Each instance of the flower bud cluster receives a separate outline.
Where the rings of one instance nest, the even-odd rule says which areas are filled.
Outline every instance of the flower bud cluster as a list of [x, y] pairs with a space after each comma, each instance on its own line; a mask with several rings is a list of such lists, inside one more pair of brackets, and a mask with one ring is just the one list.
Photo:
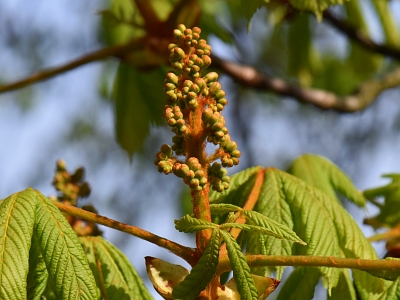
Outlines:
[[189, 185], [190, 188], [195, 190], [200, 191], [205, 187], [208, 181], [205, 173], [202, 169], [202, 167], [197, 158], [192, 157], [187, 160], [187, 164], [175, 163], [171, 171], [178, 177], [182, 178], [185, 183]]
[[221, 192], [229, 188], [230, 177], [228, 175], [228, 171], [224, 168], [222, 167], [220, 163], [216, 162], [213, 163], [213, 164], [209, 166], [208, 171], [209, 179], [210, 177], [211, 188], [216, 191]]
[[60, 192], [59, 200], [66, 201], [70, 202], [72, 205], [76, 205], [78, 197], [85, 197], [89, 196], [90, 192], [90, 188], [88, 183], [84, 181], [84, 168], [80, 167], [72, 174], [69, 173], [66, 168], [66, 163], [62, 160], [58, 160], [56, 166], [56, 173], [53, 179], [52, 183], [56, 190]]
[[167, 144], [163, 144], [161, 147], [159, 152], [157, 152], [155, 161], [154, 162], [155, 165], [158, 166], [158, 171], [167, 175], [168, 174], [172, 172], [172, 169], [175, 161], [172, 157], [172, 148]]

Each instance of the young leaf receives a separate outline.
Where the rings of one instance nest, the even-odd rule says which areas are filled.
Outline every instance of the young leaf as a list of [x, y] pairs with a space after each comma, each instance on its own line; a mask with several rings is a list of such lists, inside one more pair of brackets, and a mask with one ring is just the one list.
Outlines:
[[[368, 270], [367, 272], [372, 275], [377, 277], [392, 281], [393, 281], [400, 277], [400, 271], [398, 270]], [[399, 258], [387, 257], [386, 260], [399, 260]]]
[[218, 260], [220, 243], [220, 237], [219, 230], [213, 230], [212, 235], [210, 239], [202, 256], [196, 265], [191, 271], [189, 275], [186, 276], [184, 280], [177, 284], [174, 288], [172, 294], [175, 299], [195, 299], [201, 291], [205, 289], [207, 285], [212, 279], [215, 273], [218, 264]]
[[33, 233], [36, 206], [37, 202], [31, 199], [31, 194], [33, 190], [28, 190], [23, 192], [17, 193], [10, 196], [1, 202], [0, 207], [0, 286], [0, 299], [8, 300], [19, 299], [27, 299], [26, 281], [25, 280], [28, 274], [29, 266], [29, 250], [31, 246], [31, 237]]
[[[260, 234], [271, 236], [275, 237], [279, 239], [287, 239], [282, 236], [282, 235], [278, 234], [274, 231], [272, 231], [266, 228], [259, 226], [245, 224], [233, 223], [225, 223], [221, 225], [220, 224], [220, 229], [225, 229], [230, 230], [228, 229], [232, 227], [234, 228], [238, 228], [242, 230], [253, 232], [253, 233], [256, 232]], [[303, 245], [307, 245], [293, 233], [296, 237], [291, 236], [286, 240], [294, 241]]]
[[40, 251], [40, 247], [35, 233], [33, 233], [31, 246], [29, 256], [29, 271], [27, 279], [27, 300], [37, 300], [42, 299], [42, 295], [46, 288], [48, 281], [48, 274], [44, 260], [42, 255]]
[[231, 176], [230, 187], [226, 190], [221, 193], [211, 190], [210, 193], [210, 203], [218, 203], [233, 204], [242, 207], [249, 195], [254, 185], [257, 176], [257, 172], [263, 169], [259, 166], [255, 166], [244, 170]]
[[37, 202], [35, 228], [38, 240], [46, 267], [49, 273], [49, 278], [48, 280], [58, 299], [98, 299], [98, 292], [94, 277], [91, 271], [86, 257], [75, 233], [65, 218], [57, 208], [53, 205], [51, 201], [41, 194], [40, 192], [29, 189], [23, 192], [29, 200]]
[[253, 279], [250, 273], [250, 269], [242, 252], [240, 247], [236, 241], [227, 231], [221, 230], [220, 233], [224, 241], [225, 241], [229, 257], [233, 272], [233, 277], [235, 280], [241, 299], [242, 300], [258, 300], [258, 293]]
[[193, 232], [206, 229], [215, 229], [219, 227], [215, 224], [201, 220], [199, 220], [188, 215], [183, 216], [180, 220], [175, 220], [175, 228], [181, 232], [190, 233], [188, 232]]
[[94, 237], [90, 236], [78, 238], [86, 254], [92, 271], [96, 280], [97, 285], [102, 293], [103, 298], [111, 300], [112, 299], [122, 299], [126, 300], [131, 299], [153, 299], [139, 276], [125, 255], [113, 245], [100, 236]]
[[241, 210], [241, 208], [235, 205], [229, 204], [210, 204], [210, 209], [212, 214], [223, 214], [231, 212], [236, 212], [240, 210]]
[[332, 295], [328, 295], [327, 299], [330, 300], [339, 300], [343, 299], [350, 300], [357, 300], [356, 292], [355, 291], [353, 282], [351, 276], [350, 278], [349, 270], [345, 269], [341, 269], [340, 272], [339, 280], [337, 286], [332, 289], [331, 294]]
[[306, 245], [296, 234], [294, 231], [284, 225], [280, 224], [277, 222], [255, 211], [243, 210], [243, 213], [246, 217], [252, 223], [256, 225], [264, 228], [271, 232], [270, 236], [271, 235], [283, 239], [296, 242], [301, 244]]
[[179, 265], [172, 264], [157, 258], [151, 257], [145, 257], [146, 265], [146, 269], [148, 276], [157, 292], [165, 299], [173, 299], [172, 296], [173, 288], [185, 278], [189, 273], [189, 271], [183, 267]]
[[287, 172], [318, 188], [330, 196], [336, 198], [336, 192], [344, 196], [359, 206], [364, 206], [366, 201], [366, 200], [362, 193], [356, 189], [348, 176], [334, 164], [321, 156], [309, 154], [305, 154], [294, 160]]
[[319, 272], [316, 268], [296, 267], [285, 282], [276, 300], [295, 300], [300, 299], [305, 300], [309, 300], [313, 299], [315, 288], [319, 280]]
[[127, 64], [121, 63], [118, 69], [117, 75], [114, 86], [114, 91], [116, 122], [115, 126], [117, 140], [121, 147], [131, 155], [142, 148], [144, 141], [149, 133], [150, 123], [163, 124], [162, 113], [165, 96], [162, 89], [164, 77], [164, 73], [161, 68], [155, 70], [150, 72], [140, 72], [133, 67]]

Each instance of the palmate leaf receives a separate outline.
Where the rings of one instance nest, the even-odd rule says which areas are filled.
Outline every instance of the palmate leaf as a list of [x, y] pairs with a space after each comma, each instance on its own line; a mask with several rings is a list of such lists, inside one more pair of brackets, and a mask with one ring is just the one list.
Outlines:
[[242, 300], [258, 300], [258, 292], [253, 279], [251, 276], [250, 269], [239, 245], [236, 241], [231, 234], [221, 229], [220, 233], [222, 237], [225, 242], [233, 272], [233, 278], [235, 279], [236, 285]]
[[208, 222], [194, 218], [188, 215], [183, 216], [180, 220], [175, 220], [175, 228], [181, 232], [190, 233], [188, 232], [193, 232], [206, 229], [217, 229], [218, 225]]
[[206, 247], [202, 256], [196, 265], [191, 271], [190, 274], [185, 277], [185, 279], [175, 286], [172, 294], [175, 299], [195, 299], [200, 292], [205, 289], [207, 285], [212, 279], [215, 274], [217, 268], [218, 262], [219, 251], [220, 243], [220, 237], [219, 230], [213, 230], [212, 235]]
[[[294, 230], [301, 239], [309, 245], [305, 246], [295, 245], [288, 241], [282, 240], [267, 236], [265, 238], [265, 250], [268, 255], [309, 255], [377, 259], [376, 253], [352, 218], [338, 202], [319, 190], [284, 172], [271, 168], [266, 168], [264, 183], [261, 188], [260, 195], [254, 210], [269, 218]], [[354, 270], [353, 274], [358, 292], [366, 297], [376, 296], [384, 290], [384, 281], [361, 271]], [[329, 291], [337, 285], [340, 273], [337, 269], [320, 267], [319, 272], [327, 279]], [[248, 239], [247, 252], [256, 254], [260, 252], [259, 238], [253, 234]], [[277, 277], [280, 278], [284, 267], [277, 267]]]
[[146, 299], [153, 299], [138, 274], [125, 255], [113, 245], [100, 236], [93, 237], [92, 236], [78, 238], [88, 259], [90, 267], [96, 280], [97, 285], [100, 289], [103, 299], [114, 300]]
[[379, 298], [378, 300], [395, 300], [400, 299], [400, 277], [398, 278], [397, 278]]
[[366, 201], [366, 200], [361, 191], [358, 190], [353, 184], [350, 178], [340, 169], [334, 164], [321, 156], [309, 154], [305, 154], [294, 160], [291, 166], [289, 167], [288, 172], [289, 173], [316, 187], [330, 196], [336, 198], [336, 192], [344, 196], [359, 206], [364, 206]]
[[235, 205], [222, 203], [220, 204], [210, 204], [210, 210], [212, 214], [225, 214], [231, 212], [236, 212], [243, 209]]
[[[76, 235], [65, 218], [49, 200], [37, 191], [30, 188], [22, 192], [17, 193], [2, 201], [0, 208], [0, 251], [2, 264], [0, 264], [0, 298], [5, 300], [10, 299], [27, 299], [27, 290], [30, 294], [28, 299], [38, 299], [41, 292], [49, 285], [58, 299], [98, 299], [97, 291], [94, 278], [91, 272], [84, 253], [79, 243]], [[33, 285], [41, 281], [36, 287]], [[37, 248], [29, 251], [31, 247]], [[48, 276], [43, 272], [48, 271]]]

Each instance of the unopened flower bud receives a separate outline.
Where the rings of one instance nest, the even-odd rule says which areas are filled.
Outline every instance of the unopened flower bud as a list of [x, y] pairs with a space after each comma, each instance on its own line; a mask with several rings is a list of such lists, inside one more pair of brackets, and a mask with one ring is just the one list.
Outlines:
[[218, 73], [214, 72], [211, 72], [209, 73], [205, 76], [203, 78], [206, 82], [209, 85], [217, 80], [218, 80]]

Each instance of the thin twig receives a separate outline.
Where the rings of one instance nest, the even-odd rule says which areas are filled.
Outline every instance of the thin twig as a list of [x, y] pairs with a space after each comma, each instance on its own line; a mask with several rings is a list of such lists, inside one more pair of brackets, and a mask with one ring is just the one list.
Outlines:
[[375, 42], [359, 30], [355, 28], [343, 20], [341, 20], [335, 16], [327, 9], [323, 14], [324, 20], [328, 21], [337, 29], [343, 33], [351, 39], [356, 42], [364, 48], [370, 51], [375, 53], [379, 53], [396, 59], [396, 60], [400, 60], [400, 49], [389, 46], [390, 45], [379, 44]]
[[[303, 256], [299, 255], [293, 256], [267, 255], [246, 255], [246, 260], [250, 267], [275, 266], [297, 266], [318, 267], [325, 266], [323, 267], [345, 268], [356, 269], [366, 271], [389, 271], [400, 272], [400, 260], [372, 260], [352, 258], [342, 258], [330, 256], [331, 257], [309, 256]], [[217, 274], [221, 274], [230, 271], [231, 269], [229, 258], [223, 257], [219, 259]]]
[[73, 206], [60, 203], [56, 201], [51, 202], [61, 211], [88, 221], [89, 221], [106, 226], [132, 235], [142, 239], [166, 249], [170, 251], [176, 255], [182, 258], [190, 264], [192, 265], [194, 262], [194, 258], [195, 254], [194, 249], [184, 246], [154, 234], [138, 227], [125, 224], [103, 216], [89, 212]]
[[330, 109], [342, 112], [353, 112], [362, 110], [371, 105], [378, 95], [384, 90], [396, 87], [400, 85], [400, 67], [384, 75], [381, 79], [371, 80], [365, 82], [361, 84], [356, 92], [350, 95], [344, 96], [340, 96], [328, 91], [319, 89], [303, 88], [293, 85], [282, 79], [265, 74], [258, 71], [254, 67], [239, 64], [231, 61], [226, 61], [216, 56], [212, 56], [213, 63], [213, 67], [217, 67], [235, 80], [240, 84], [248, 87], [266, 91], [270, 91], [281, 95], [293, 97], [301, 102], [312, 104], [321, 109], [326, 110]]
[[25, 78], [10, 84], [6, 85], [0, 86], [0, 93], [15, 90], [37, 82], [43, 81], [65, 72], [86, 64], [92, 62], [104, 59], [110, 56], [118, 56], [126, 53], [143, 46], [143, 39], [136, 39], [122, 45], [112, 46], [99, 50], [93, 52], [85, 55], [77, 59], [57, 67], [50, 68], [41, 70]]

